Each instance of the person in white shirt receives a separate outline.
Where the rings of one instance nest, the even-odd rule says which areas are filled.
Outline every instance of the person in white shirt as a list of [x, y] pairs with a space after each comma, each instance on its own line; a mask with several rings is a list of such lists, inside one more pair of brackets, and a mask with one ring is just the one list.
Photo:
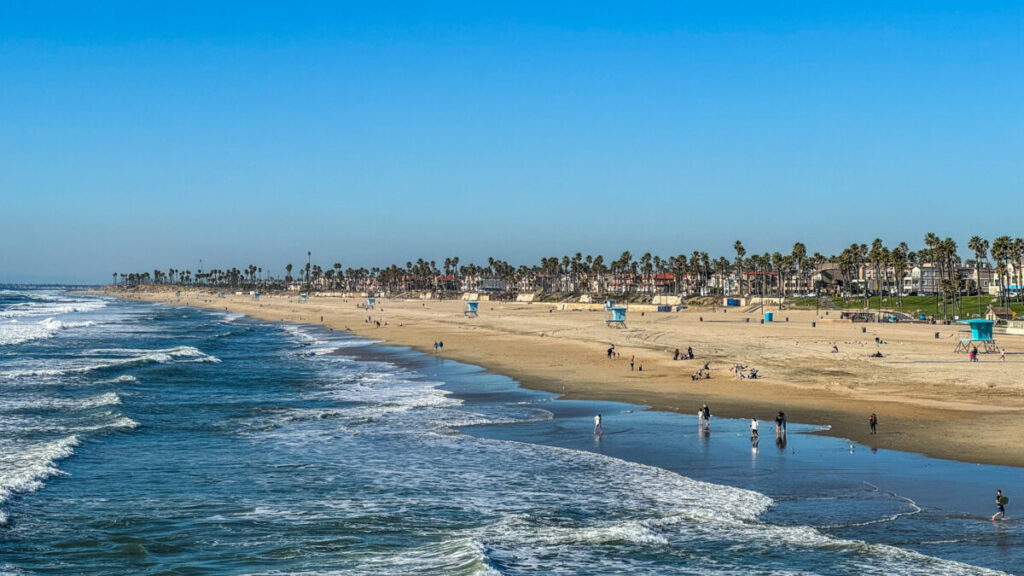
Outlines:
[[751, 439], [758, 439], [759, 437], [758, 426], [758, 422], [756, 418], [751, 420], [750, 428], [751, 434]]
[[594, 417], [594, 435], [603, 435], [602, 420], [602, 416], [603, 415], [599, 414]]

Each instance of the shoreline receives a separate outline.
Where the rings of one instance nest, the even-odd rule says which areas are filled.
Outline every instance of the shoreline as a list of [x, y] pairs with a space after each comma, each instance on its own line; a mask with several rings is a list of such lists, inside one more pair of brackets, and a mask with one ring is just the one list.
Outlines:
[[[174, 287], [131, 291], [105, 290], [93, 293], [127, 300], [145, 300], [243, 314], [271, 322], [313, 324], [382, 341], [382, 346], [407, 346], [430, 356], [435, 339], [446, 342], [441, 356], [515, 379], [524, 388], [551, 392], [569, 400], [608, 400], [648, 406], [651, 410], [689, 414], [706, 402], [716, 417], [757, 418], [770, 423], [779, 409], [791, 422], [827, 427], [821, 434], [845, 438], [869, 447], [921, 454], [954, 461], [1024, 467], [1024, 382], [1019, 378], [1022, 366], [1020, 355], [1001, 367], [1017, 374], [1017, 381], [1007, 385], [984, 381], [928, 386], [928, 377], [962, 373], [967, 362], [949, 357], [934, 359], [889, 353], [882, 366], [920, 377], [923, 383], [894, 384], [880, 377], [876, 365], [849, 354], [841, 359], [827, 356], [825, 364], [850, 363], [844, 367], [850, 379], [868, 381], [868, 386], [846, 387], [832, 365], [823, 366], [818, 353], [804, 353], [818, 338], [832, 339], [844, 350], [865, 348], [852, 337], [875, 338], [859, 325], [824, 322], [818, 332], [780, 322], [768, 329], [786, 333], [764, 336], [765, 326], [740, 321], [737, 317], [752, 317], [735, 311], [729, 320], [704, 319], [712, 309], [694, 310], [689, 313], [644, 315], [626, 332], [605, 327], [601, 314], [552, 310], [553, 305], [481, 301], [481, 316], [487, 320], [465, 318], [463, 302], [379, 300], [375, 311], [357, 308], [357, 299], [314, 296], [303, 304], [294, 295], [263, 295], [259, 301], [248, 296], [201, 294], [194, 290], [182, 290], [180, 297]], [[923, 343], [925, 348], [944, 345], [948, 338], [929, 343], [926, 337], [949, 326], [869, 326], [872, 333], [898, 331], [908, 339], [892, 342], [892, 333], [882, 339], [916, 351]], [[767, 376], [764, 380], [735, 380], [729, 377], [723, 357], [742, 353]], [[673, 342], [688, 337], [695, 345], [696, 361], [672, 361]], [[693, 382], [688, 374], [712, 361], [713, 379]], [[869, 435], [866, 416], [876, 411], [880, 416], [879, 435]], [[620, 360], [606, 360], [606, 341], [615, 340]], [[784, 311], [805, 327], [810, 324], [807, 311]], [[779, 357], [779, 349], [805, 344], [799, 355]], [[1000, 383], [1005, 379], [992, 361], [981, 363]], [[645, 372], [629, 371], [629, 356], [637, 356]], [[363, 322], [369, 317], [382, 321], [381, 327]]]

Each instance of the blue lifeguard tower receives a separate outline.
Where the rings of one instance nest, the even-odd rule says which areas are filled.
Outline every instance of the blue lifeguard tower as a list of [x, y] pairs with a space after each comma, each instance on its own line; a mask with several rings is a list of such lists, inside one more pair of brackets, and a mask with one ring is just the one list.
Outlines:
[[954, 353], [965, 352], [969, 352], [971, 347], [977, 343], [986, 353], [999, 352], [993, 336], [993, 330], [994, 322], [990, 320], [977, 318], [976, 319], [962, 320], [957, 323], [969, 325], [971, 330], [971, 338], [964, 338], [960, 339]]
[[368, 309], [374, 309], [375, 305], [375, 298], [373, 297], [367, 297], [366, 300], [365, 308]]
[[625, 327], [627, 307], [623, 306], [613, 306], [609, 308], [610, 316], [606, 321], [607, 325], [611, 327]]
[[254, 292], [253, 295], [253, 299], [255, 300], [259, 300], [260, 296], [260, 293], [258, 292]]
[[469, 317], [475, 317], [478, 315], [478, 311], [479, 301], [467, 301], [467, 307], [463, 314]]
[[303, 293], [304, 294], [300, 294], [300, 302], [304, 303], [307, 301], [308, 295]]
[[225, 297], [225, 293], [224, 291], [220, 291], [219, 294], [219, 298], [223, 298]]

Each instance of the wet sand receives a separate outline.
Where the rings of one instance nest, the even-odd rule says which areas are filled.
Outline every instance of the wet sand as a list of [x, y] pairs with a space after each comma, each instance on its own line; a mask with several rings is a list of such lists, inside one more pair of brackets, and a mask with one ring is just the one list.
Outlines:
[[[781, 310], [773, 323], [760, 324], [761, 314], [734, 309], [691, 308], [678, 313], [630, 312], [625, 329], [608, 327], [605, 312], [558, 310], [558, 305], [481, 301], [479, 317], [466, 317], [464, 301], [414, 301], [378, 299], [374, 310], [359, 308], [364, 299], [314, 296], [303, 304], [297, 295], [263, 295], [258, 301], [247, 295], [226, 295], [160, 288], [135, 291], [108, 290], [107, 295], [242, 313], [263, 320], [318, 324], [434, 354], [433, 341], [445, 342], [441, 355], [515, 378], [526, 387], [559, 393], [566, 397], [629, 402], [661, 410], [693, 413], [705, 402], [717, 416], [773, 420], [778, 410], [785, 410], [790, 421], [831, 426], [827, 434], [851, 439], [873, 447], [917, 452], [938, 458], [1024, 467], [1024, 336], [995, 335], [1008, 354], [1004, 363], [995, 354], [981, 355], [981, 363], [968, 363], [966, 355], [952, 353], [963, 327], [914, 324], [853, 324], [811, 311]], [[738, 363], [758, 369], [763, 380], [736, 380], [728, 369]], [[693, 382], [689, 376], [710, 361], [712, 379]], [[695, 360], [673, 361], [673, 350], [694, 347]], [[879, 417], [878, 435], [869, 435], [867, 418], [874, 411]], [[607, 360], [606, 349], [613, 343], [620, 359]], [[636, 369], [631, 372], [629, 362], [634, 355]], [[869, 357], [880, 350], [885, 358]]]

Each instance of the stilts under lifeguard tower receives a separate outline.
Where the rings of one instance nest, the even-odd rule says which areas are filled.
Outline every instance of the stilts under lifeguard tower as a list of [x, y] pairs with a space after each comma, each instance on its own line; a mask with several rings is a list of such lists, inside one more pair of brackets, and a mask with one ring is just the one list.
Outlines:
[[479, 301], [467, 301], [467, 305], [466, 309], [463, 313], [468, 317], [477, 317], [478, 311]]
[[625, 328], [627, 307], [623, 306], [613, 306], [608, 309], [610, 313], [610, 317], [606, 320], [607, 326], [618, 328]]
[[375, 305], [375, 297], [367, 297], [366, 300], [365, 308], [368, 309], [374, 309]]
[[973, 345], [979, 344], [985, 353], [991, 353], [998, 352], [998, 348], [993, 337], [993, 321], [985, 319], [975, 318], [977, 319], [962, 320], [957, 323], [969, 325], [971, 329], [971, 338], [966, 338], [960, 339], [955, 349], [955, 353], [964, 352], [969, 352]]

